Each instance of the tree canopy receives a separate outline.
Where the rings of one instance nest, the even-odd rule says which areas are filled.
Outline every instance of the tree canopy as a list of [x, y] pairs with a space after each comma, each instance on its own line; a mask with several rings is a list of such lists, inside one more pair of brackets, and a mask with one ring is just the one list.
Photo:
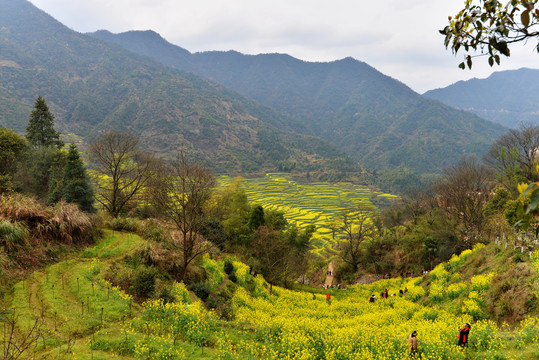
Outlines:
[[[466, 53], [464, 61], [458, 65], [463, 70], [467, 65], [470, 70], [472, 66], [472, 58], [476, 56], [487, 56], [489, 65], [500, 64], [500, 54], [510, 57], [510, 45], [519, 42], [526, 42], [530, 40], [537, 40], [536, 49], [539, 54], [539, 15], [538, 0], [527, 1], [523, 0], [511, 0], [504, 5], [501, 1], [493, 0], [465, 0], [464, 7], [454, 16], [449, 16], [449, 23], [440, 33], [445, 36], [445, 43], [446, 48], [450, 47], [455, 55], [463, 47]], [[469, 53], [479, 51], [481, 53], [473, 56]]]
[[94, 204], [94, 193], [90, 183], [84, 164], [81, 159], [77, 147], [71, 143], [67, 156], [63, 177], [63, 187], [61, 191], [61, 197], [68, 202], [76, 203], [82, 211], [89, 212], [95, 212]]
[[27, 131], [26, 137], [32, 146], [37, 147], [45, 147], [56, 146], [60, 147], [64, 144], [59, 139], [60, 134], [54, 128], [54, 115], [49, 110], [48, 106], [43, 98], [40, 96], [35, 100], [34, 108], [30, 116], [28, 125], [26, 129]]

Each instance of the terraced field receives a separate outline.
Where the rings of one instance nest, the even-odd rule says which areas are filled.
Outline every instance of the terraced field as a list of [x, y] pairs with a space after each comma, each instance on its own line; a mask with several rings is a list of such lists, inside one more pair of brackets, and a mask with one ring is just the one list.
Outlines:
[[[270, 173], [262, 178], [243, 179], [243, 185], [250, 202], [261, 205], [266, 209], [283, 211], [288, 221], [297, 225], [300, 229], [312, 224], [316, 226], [313, 243], [315, 247], [314, 252], [319, 253], [329, 249], [338, 239], [333, 237], [333, 233], [330, 226], [342, 214], [355, 212], [359, 207], [375, 208], [371, 200], [376, 197], [395, 199], [395, 196], [378, 192], [373, 192], [368, 187], [356, 185], [349, 183], [339, 183], [333, 184], [320, 182], [316, 183], [300, 184], [292, 180], [287, 174], [279, 173]], [[226, 176], [222, 176], [218, 178], [220, 186], [228, 186], [234, 179]]]

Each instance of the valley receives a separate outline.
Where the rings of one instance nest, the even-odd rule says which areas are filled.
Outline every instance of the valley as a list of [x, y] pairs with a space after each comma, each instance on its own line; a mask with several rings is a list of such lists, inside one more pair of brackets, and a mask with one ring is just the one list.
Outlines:
[[[514, 30], [527, 40], [539, 38], [538, 1], [482, 2], [463, 1], [465, 8], [454, 17], [444, 15], [436, 2], [387, 9], [387, 3], [309, 3], [293, 18], [295, 3], [261, 2], [219, 4], [153, 1], [125, 3], [52, 0], [0, 0], [0, 359], [263, 360], [403, 360], [539, 360], [539, 180], [538, 69], [494, 71], [487, 79], [471, 79], [420, 94], [394, 76], [407, 76], [427, 85], [454, 74], [426, 41], [429, 33], [423, 27], [440, 13], [447, 26], [433, 33], [454, 54], [481, 49], [491, 67], [510, 56], [507, 33]], [[157, 30], [188, 39], [190, 46], [212, 39], [218, 50], [190, 51], [167, 40]], [[251, 54], [228, 49], [231, 38], [250, 39]], [[296, 56], [305, 43], [325, 48], [308, 61]], [[76, 29], [54, 18], [84, 15]], [[264, 52], [252, 50], [283, 41], [289, 46]], [[476, 54], [454, 67], [471, 70]], [[367, 28], [353, 32], [375, 19], [376, 35]], [[262, 18], [251, 17], [262, 5], [267, 6]], [[104, 25], [90, 24], [97, 13]], [[353, 54], [340, 55], [353, 42]], [[49, 4], [50, 14], [38, 6]]]

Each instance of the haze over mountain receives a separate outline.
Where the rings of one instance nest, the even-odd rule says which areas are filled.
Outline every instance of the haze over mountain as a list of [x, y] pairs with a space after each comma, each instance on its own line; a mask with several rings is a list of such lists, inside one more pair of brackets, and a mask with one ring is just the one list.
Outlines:
[[72, 31], [25, 0], [0, 0], [0, 120], [0, 124], [24, 132], [34, 102], [38, 95], [43, 96], [56, 116], [57, 126], [62, 133], [74, 133], [87, 140], [110, 128], [129, 130], [141, 138], [145, 147], [151, 151], [171, 157], [179, 146], [197, 152], [220, 172], [245, 173], [297, 166], [312, 171], [324, 167], [346, 166], [355, 169], [342, 152], [319, 138], [298, 134], [295, 130], [310, 133], [303, 125], [218, 84], [164, 65], [156, 61], [135, 54], [115, 45]]
[[99, 31], [90, 35], [102, 40], [114, 42], [136, 53], [154, 58], [165, 64], [214, 80], [256, 101], [283, 113], [303, 124], [314, 134], [328, 140], [367, 166], [374, 169], [385, 169], [397, 167], [407, 167], [419, 172], [437, 172], [441, 168], [456, 161], [464, 154], [482, 154], [493, 140], [505, 131], [503, 127], [484, 120], [472, 114], [454, 109], [439, 102], [421, 96], [400, 82], [382, 74], [365, 63], [349, 58], [327, 63], [308, 63], [283, 54], [244, 55], [234, 51], [192, 53], [169, 43], [153, 31], [132, 31], [116, 35], [106, 31]]
[[518, 70], [511, 70], [494, 73], [486, 79], [474, 79], [466, 81], [460, 81], [447, 87], [428, 91], [424, 95], [432, 99], [436, 99], [454, 107], [472, 112], [484, 118], [508, 127], [514, 128], [523, 123], [539, 124], [539, 69], [531, 69], [523, 68]]

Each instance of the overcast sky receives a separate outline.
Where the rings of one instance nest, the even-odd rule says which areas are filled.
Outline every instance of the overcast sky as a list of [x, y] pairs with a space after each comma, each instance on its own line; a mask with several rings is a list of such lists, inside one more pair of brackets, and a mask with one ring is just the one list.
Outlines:
[[502, 59], [502, 66], [491, 68], [486, 63], [486, 58], [475, 59], [472, 71], [458, 69], [457, 65], [462, 61], [462, 54], [455, 56], [443, 47], [443, 36], [437, 32], [447, 24], [447, 16], [456, 14], [463, 6], [464, 0], [329, 0], [104, 0], [29, 0], [35, 5], [72, 29], [81, 32], [92, 32], [103, 28], [115, 33], [133, 30], [154, 30], [167, 40], [192, 52], [214, 50], [236, 50], [246, 54], [273, 53], [286, 53], [305, 61], [331, 61], [349, 56], [367, 63], [385, 74], [403, 82], [418, 92], [446, 86], [457, 81], [474, 77], [483, 78], [496, 71], [525, 67], [539, 68], [539, 56], [534, 50], [533, 41], [526, 46], [518, 45], [511, 49], [512, 58]]

